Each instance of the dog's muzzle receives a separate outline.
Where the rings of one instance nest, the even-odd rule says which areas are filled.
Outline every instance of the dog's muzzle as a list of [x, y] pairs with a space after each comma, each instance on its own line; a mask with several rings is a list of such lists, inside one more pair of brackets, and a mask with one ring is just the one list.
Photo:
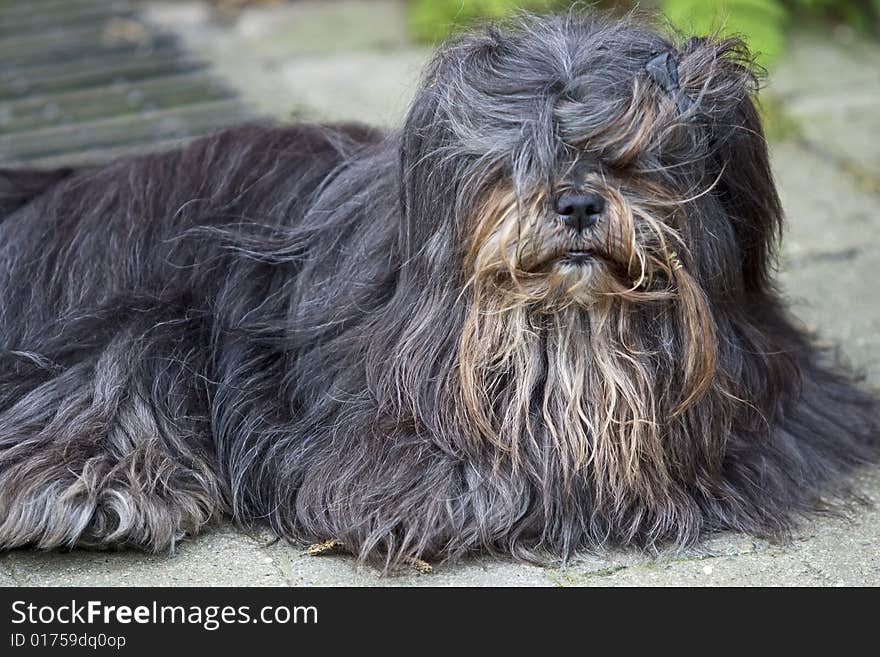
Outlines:
[[556, 212], [566, 226], [572, 229], [577, 233], [581, 233], [597, 224], [605, 207], [605, 199], [596, 193], [587, 193], [563, 193], [556, 199]]

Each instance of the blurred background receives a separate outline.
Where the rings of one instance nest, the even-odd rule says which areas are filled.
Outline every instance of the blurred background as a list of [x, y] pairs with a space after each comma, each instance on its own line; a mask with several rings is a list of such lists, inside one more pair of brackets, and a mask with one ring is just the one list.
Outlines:
[[[357, 119], [385, 125], [397, 124], [406, 107], [431, 48], [448, 35], [481, 20], [498, 18], [522, 10], [545, 12], [566, 10], [576, 3], [563, 0], [0, 0], [0, 162], [51, 165], [60, 162], [96, 163], [124, 152], [159, 147], [249, 116], [295, 117], [324, 120]], [[874, 66], [880, 20], [880, 0], [627, 0], [577, 3], [623, 13], [633, 9], [656, 14], [661, 25], [682, 35], [711, 33], [743, 35], [772, 78], [761, 105], [772, 138], [796, 137], [804, 123], [804, 108], [792, 103], [793, 85], [831, 88], [851, 81], [844, 93], [861, 94], [857, 76]], [[845, 59], [861, 59], [865, 47], [872, 54], [855, 69]]]

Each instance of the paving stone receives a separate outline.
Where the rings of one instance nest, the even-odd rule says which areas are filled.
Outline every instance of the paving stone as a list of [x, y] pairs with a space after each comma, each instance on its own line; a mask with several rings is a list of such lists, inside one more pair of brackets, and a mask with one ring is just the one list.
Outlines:
[[357, 565], [352, 557], [345, 555], [322, 556], [314, 557], [306, 555], [304, 549], [280, 546], [277, 552], [269, 551], [277, 559], [288, 582], [293, 586], [548, 586], [555, 584], [545, 568], [517, 563], [510, 561], [485, 558], [471, 559], [455, 564], [433, 566], [433, 573], [422, 574], [406, 564], [388, 575], [383, 575], [380, 569], [366, 565]]
[[831, 35], [809, 32], [795, 35], [791, 41], [789, 54], [774, 73], [768, 89], [784, 98], [786, 111], [799, 125], [804, 138], [830, 156], [844, 162], [871, 185], [875, 192], [880, 192], [880, 142], [876, 137], [880, 132], [880, 113], [873, 110], [880, 105], [880, 43], [855, 38], [852, 33], [845, 29]]
[[791, 300], [793, 312], [810, 327], [818, 329], [821, 335], [839, 344], [850, 363], [874, 384], [880, 384], [880, 306], [875, 281], [880, 262], [880, 245], [877, 240], [880, 218], [876, 209], [880, 197], [860, 190], [857, 180], [836, 168], [827, 160], [796, 145], [788, 143], [775, 145], [773, 163], [788, 221], [783, 247], [783, 264], [780, 279], [786, 294]]
[[877, 303], [876, 274], [880, 265], [880, 248], [867, 246], [862, 250], [854, 252], [852, 256], [841, 257], [815, 258], [787, 271], [782, 277], [784, 287], [794, 302], [792, 306], [793, 312], [811, 328], [817, 328], [820, 335], [837, 345], [851, 366], [861, 373], [876, 387], [880, 382], [880, 308]]
[[833, 97], [844, 103], [851, 94], [857, 93], [866, 85], [880, 84], [880, 46], [875, 42], [859, 38], [847, 29], [832, 31], [795, 31], [790, 35], [785, 55], [773, 70], [767, 86], [770, 91], [783, 97], [789, 102], [809, 99]]
[[[779, 546], [762, 545], [752, 550], [717, 556], [706, 555], [665, 562], [661, 561], [638, 564], [631, 567], [603, 571], [572, 579], [565, 583], [584, 586], [866, 586], [880, 586], [880, 510], [876, 508], [855, 510], [850, 519], [839, 518], [816, 520], [804, 523], [790, 544]], [[876, 502], [880, 501], [880, 474], [867, 473], [860, 478], [862, 490]]]
[[[411, 45], [407, 33], [404, 3], [394, 0], [371, 0], [367, 2], [355, 0], [305, 0], [273, 6], [256, 4], [244, 7], [231, 21], [223, 19], [208, 2], [189, 0], [166, 0], [149, 3], [146, 16], [167, 29], [180, 32], [189, 43], [218, 50], [233, 50], [243, 46], [247, 51], [238, 50], [235, 54], [240, 57], [242, 53], [268, 60], [319, 53], [332, 54], [347, 51], [359, 53], [366, 51], [400, 49]], [[212, 46], [207, 43], [221, 34], [226, 42]]]
[[4, 567], [0, 568], [0, 587], [7, 587], [16, 586], [19, 584], [12, 576], [11, 571]]
[[311, 120], [357, 120], [387, 126], [399, 124], [431, 51], [410, 43], [406, 35], [403, 3], [385, 0], [373, 2], [318, 2], [311, 0], [278, 7], [255, 6], [246, 8], [235, 23], [220, 22], [205, 2], [152, 2], [145, 17], [163, 30], [176, 30], [191, 51], [211, 62], [215, 72], [235, 86], [249, 105], [261, 113], [283, 119], [293, 116]]
[[773, 172], [778, 185], [787, 221], [783, 245], [784, 267], [796, 265], [803, 257], [812, 254], [838, 254], [870, 245], [875, 239], [877, 227], [877, 196], [861, 188], [857, 179], [836, 167], [833, 161], [819, 154], [807, 151], [796, 144], [787, 142], [771, 145]]

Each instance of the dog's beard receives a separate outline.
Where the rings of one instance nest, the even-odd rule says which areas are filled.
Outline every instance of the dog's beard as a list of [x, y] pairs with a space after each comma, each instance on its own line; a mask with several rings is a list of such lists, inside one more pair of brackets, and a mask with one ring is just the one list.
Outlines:
[[617, 503], [636, 497], [647, 500], [663, 493], [674, 466], [663, 443], [670, 428], [718, 382], [714, 323], [705, 296], [677, 254], [686, 247], [671, 224], [613, 192], [602, 190], [610, 205], [603, 228], [588, 235], [571, 235], [541, 212], [541, 198], [524, 206], [510, 193], [496, 195], [487, 204], [470, 252], [470, 307], [460, 343], [460, 395], [465, 420], [499, 448], [499, 453], [516, 455], [527, 449], [541, 452], [549, 443], [556, 452], [565, 480], [586, 468], [599, 496], [605, 493]]

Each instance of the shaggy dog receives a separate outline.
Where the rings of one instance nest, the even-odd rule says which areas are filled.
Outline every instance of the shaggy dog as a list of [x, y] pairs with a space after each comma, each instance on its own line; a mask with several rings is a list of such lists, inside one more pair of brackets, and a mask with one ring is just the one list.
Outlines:
[[680, 47], [637, 23], [574, 13], [561, 17], [529, 18], [454, 39], [434, 57], [401, 131], [386, 134], [356, 125], [243, 126], [218, 133], [172, 152], [125, 159], [94, 170], [6, 171], [0, 177], [0, 543], [4, 547], [132, 546], [163, 551], [223, 513], [243, 523], [267, 520], [278, 535], [292, 540], [327, 541], [389, 566], [406, 558], [446, 559], [472, 552], [505, 553], [528, 559], [604, 545], [689, 545], [708, 532], [727, 529], [784, 537], [797, 515], [849, 494], [843, 475], [878, 458], [878, 403], [835, 369], [787, 315], [770, 275], [783, 218], [753, 100], [757, 79], [742, 41], [692, 38]]

